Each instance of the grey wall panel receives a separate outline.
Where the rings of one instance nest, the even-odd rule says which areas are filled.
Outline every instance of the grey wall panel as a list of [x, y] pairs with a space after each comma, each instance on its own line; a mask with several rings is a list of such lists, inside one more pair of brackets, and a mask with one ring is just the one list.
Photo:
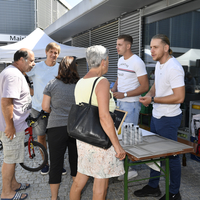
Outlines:
[[0, 74], [2, 72], [5, 67], [4, 64], [0, 63]]
[[140, 11], [133, 13], [123, 17], [120, 21], [120, 34], [128, 34], [132, 36], [133, 38], [133, 44], [131, 50], [132, 48], [133, 53], [134, 53], [140, 56], [141, 52], [140, 53], [141, 41], [141, 32], [142, 34], [141, 26], [142, 28], [140, 17]]
[[[72, 46], [80, 47], [84, 47], [86, 48], [90, 46], [90, 31], [88, 31], [88, 32], [81, 34], [72, 38]], [[78, 67], [77, 67], [80, 78], [82, 78], [87, 72], [88, 71], [87, 66], [86, 59], [80, 59], [76, 62], [78, 62]]]
[[52, 23], [55, 21], [68, 11], [68, 9], [64, 6], [63, 5], [63, 4], [58, 1], [52, 0]]
[[56, 0], [37, 0], [38, 4], [38, 26], [43, 29], [44, 29], [54, 22], [55, 21], [65, 13], [69, 10], [58, 1]]
[[80, 78], [84, 77], [88, 70], [87, 69], [87, 65], [85, 57], [84, 59], [78, 59], [77, 62], [78, 65], [77, 68]]
[[[118, 34], [118, 20], [115, 20], [115, 21], [102, 25], [99, 27], [77, 36], [73, 37], [72, 44], [73, 46], [84, 47], [86, 48], [93, 45], [102, 45], [109, 49], [109, 68], [107, 73], [105, 76], [110, 82], [114, 82], [116, 80], [117, 76], [117, 67], [118, 55], [116, 49], [116, 42]], [[81, 70], [81, 72], [79, 68], [80, 74], [81, 76], [87, 72], [87, 66], [85, 65]]]
[[117, 36], [120, 34], [130, 34], [133, 38], [134, 41], [132, 46], [132, 50], [135, 54], [140, 55], [141, 41], [141, 26], [142, 28], [141, 21], [140, 12], [138, 11], [133, 13], [132, 13], [121, 18], [120, 21], [116, 20], [93, 29], [83, 34], [81, 34], [75, 37], [73, 37], [72, 44], [73, 46], [86, 47], [94, 45], [102, 45], [109, 49], [109, 68], [107, 74], [104, 76], [111, 82], [115, 82], [115, 81], [117, 77], [117, 64], [119, 56], [118, 55], [116, 50], [116, 46]]
[[14, 0], [0, 0], [0, 33], [3, 34], [12, 34], [27, 35], [32, 32], [35, 28], [35, 0], [18, 0], [12, 1]]
[[57, 17], [58, 19], [57, 15], [58, 5], [57, 1], [52, 1], [52, 24], [55, 20], [56, 22]]
[[43, 29], [47, 27], [47, 26], [51, 24], [52, 18], [52, 0], [37, 0], [38, 3], [37, 8], [38, 13], [37, 11], [38, 27], [39, 27]]
[[70, 46], [72, 46], [72, 41], [71, 40], [66, 42], [63, 44]]
[[80, 47], [84, 47], [86, 48], [90, 46], [90, 31], [86, 31], [88, 32], [78, 35], [79, 36], [74, 36], [72, 42], [72, 46]]
[[111, 82], [115, 82], [115, 81], [117, 77], [117, 67], [118, 55], [116, 49], [116, 42], [118, 34], [118, 20], [112, 22], [95, 29], [91, 31], [91, 45], [102, 45], [109, 49], [109, 68], [107, 74], [103, 75]]
[[62, 5], [64, 4], [61, 4], [58, 0], [57, 3], [57, 20], [59, 18], [69, 10], [67, 9], [65, 9], [67, 8]]

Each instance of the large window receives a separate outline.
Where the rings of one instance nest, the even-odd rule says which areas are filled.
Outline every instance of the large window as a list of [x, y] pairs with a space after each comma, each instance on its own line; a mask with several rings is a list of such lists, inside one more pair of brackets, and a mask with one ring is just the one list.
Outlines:
[[185, 48], [185, 52], [191, 48], [200, 49], [200, 40], [199, 36], [200, 30], [200, 9], [198, 10], [186, 13], [176, 16], [158, 21], [148, 24], [145, 25], [145, 45], [149, 45], [152, 36], [156, 35], [154, 34], [162, 33], [166, 35], [170, 38], [171, 47], [177, 50], [173, 53], [176, 53], [177, 55], [185, 53], [183, 52]]

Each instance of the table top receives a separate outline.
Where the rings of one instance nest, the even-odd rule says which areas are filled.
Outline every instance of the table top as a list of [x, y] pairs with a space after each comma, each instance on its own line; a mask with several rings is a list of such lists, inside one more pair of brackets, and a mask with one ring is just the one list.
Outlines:
[[180, 142], [193, 147], [194, 151], [195, 152], [190, 152], [193, 153], [197, 156], [200, 157], [200, 153], [198, 154], [196, 154], [196, 151], [198, 144], [187, 140], [182, 138], [178, 137], [178, 142]]
[[121, 144], [130, 159], [134, 161], [144, 160], [148, 159], [152, 159], [174, 155], [194, 152], [193, 146], [188, 145], [178, 142], [162, 137], [158, 135], [154, 134], [153, 135], [149, 134], [150, 135], [143, 136], [143, 142], [139, 144], [130, 146], [131, 145], [123, 145]]

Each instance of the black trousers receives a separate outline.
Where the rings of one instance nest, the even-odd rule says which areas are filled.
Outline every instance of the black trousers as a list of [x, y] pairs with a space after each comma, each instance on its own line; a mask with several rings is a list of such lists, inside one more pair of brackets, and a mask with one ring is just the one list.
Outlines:
[[68, 126], [61, 126], [63, 127], [59, 127], [49, 128], [47, 131], [49, 148], [50, 158], [50, 165], [49, 180], [49, 184], [56, 184], [61, 182], [62, 172], [64, 160], [64, 155], [66, 151], [67, 146], [68, 148], [68, 155], [71, 173], [71, 176], [76, 176], [77, 170], [77, 150], [76, 141], [75, 139], [68, 136], [67, 127]]

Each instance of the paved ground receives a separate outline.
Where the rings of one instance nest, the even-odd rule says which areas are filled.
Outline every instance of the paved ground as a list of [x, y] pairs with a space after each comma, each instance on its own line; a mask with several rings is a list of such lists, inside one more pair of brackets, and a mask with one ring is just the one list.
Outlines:
[[[190, 154], [187, 154], [187, 166], [182, 168], [182, 176], [180, 192], [182, 196], [182, 200], [200, 200], [200, 162], [195, 161], [190, 158]], [[32, 200], [50, 200], [51, 193], [50, 192], [50, 188], [48, 184], [48, 175], [44, 176], [41, 175], [40, 172], [29, 172], [25, 170], [19, 165], [17, 165], [16, 170], [16, 177], [19, 182], [26, 182], [31, 184], [31, 187], [25, 191], [30, 195], [27, 199]], [[123, 196], [123, 182], [117, 180], [117, 178], [112, 178], [109, 182], [108, 194], [107, 195], [107, 200], [120, 200], [124, 199]], [[59, 191], [59, 195], [61, 200], [69, 200], [69, 196], [70, 188], [72, 183], [72, 179], [69, 174], [68, 156], [66, 152], [65, 157], [65, 166], [68, 172], [67, 175], [63, 175], [61, 186]], [[148, 181], [129, 183], [129, 200], [155, 200], [160, 198], [138, 198], [133, 195], [133, 191], [139, 189], [145, 185]], [[90, 178], [83, 192], [81, 200], [92, 200], [92, 188], [93, 180], [94, 179]], [[149, 176], [149, 168], [145, 165], [141, 165], [136, 167], [140, 178], [144, 177], [144, 178]], [[165, 190], [165, 182], [163, 177], [160, 182], [161, 190], [163, 194]], [[2, 165], [3, 155], [4, 152], [0, 151], [0, 169]], [[0, 193], [2, 188], [2, 178], [0, 175]]]

